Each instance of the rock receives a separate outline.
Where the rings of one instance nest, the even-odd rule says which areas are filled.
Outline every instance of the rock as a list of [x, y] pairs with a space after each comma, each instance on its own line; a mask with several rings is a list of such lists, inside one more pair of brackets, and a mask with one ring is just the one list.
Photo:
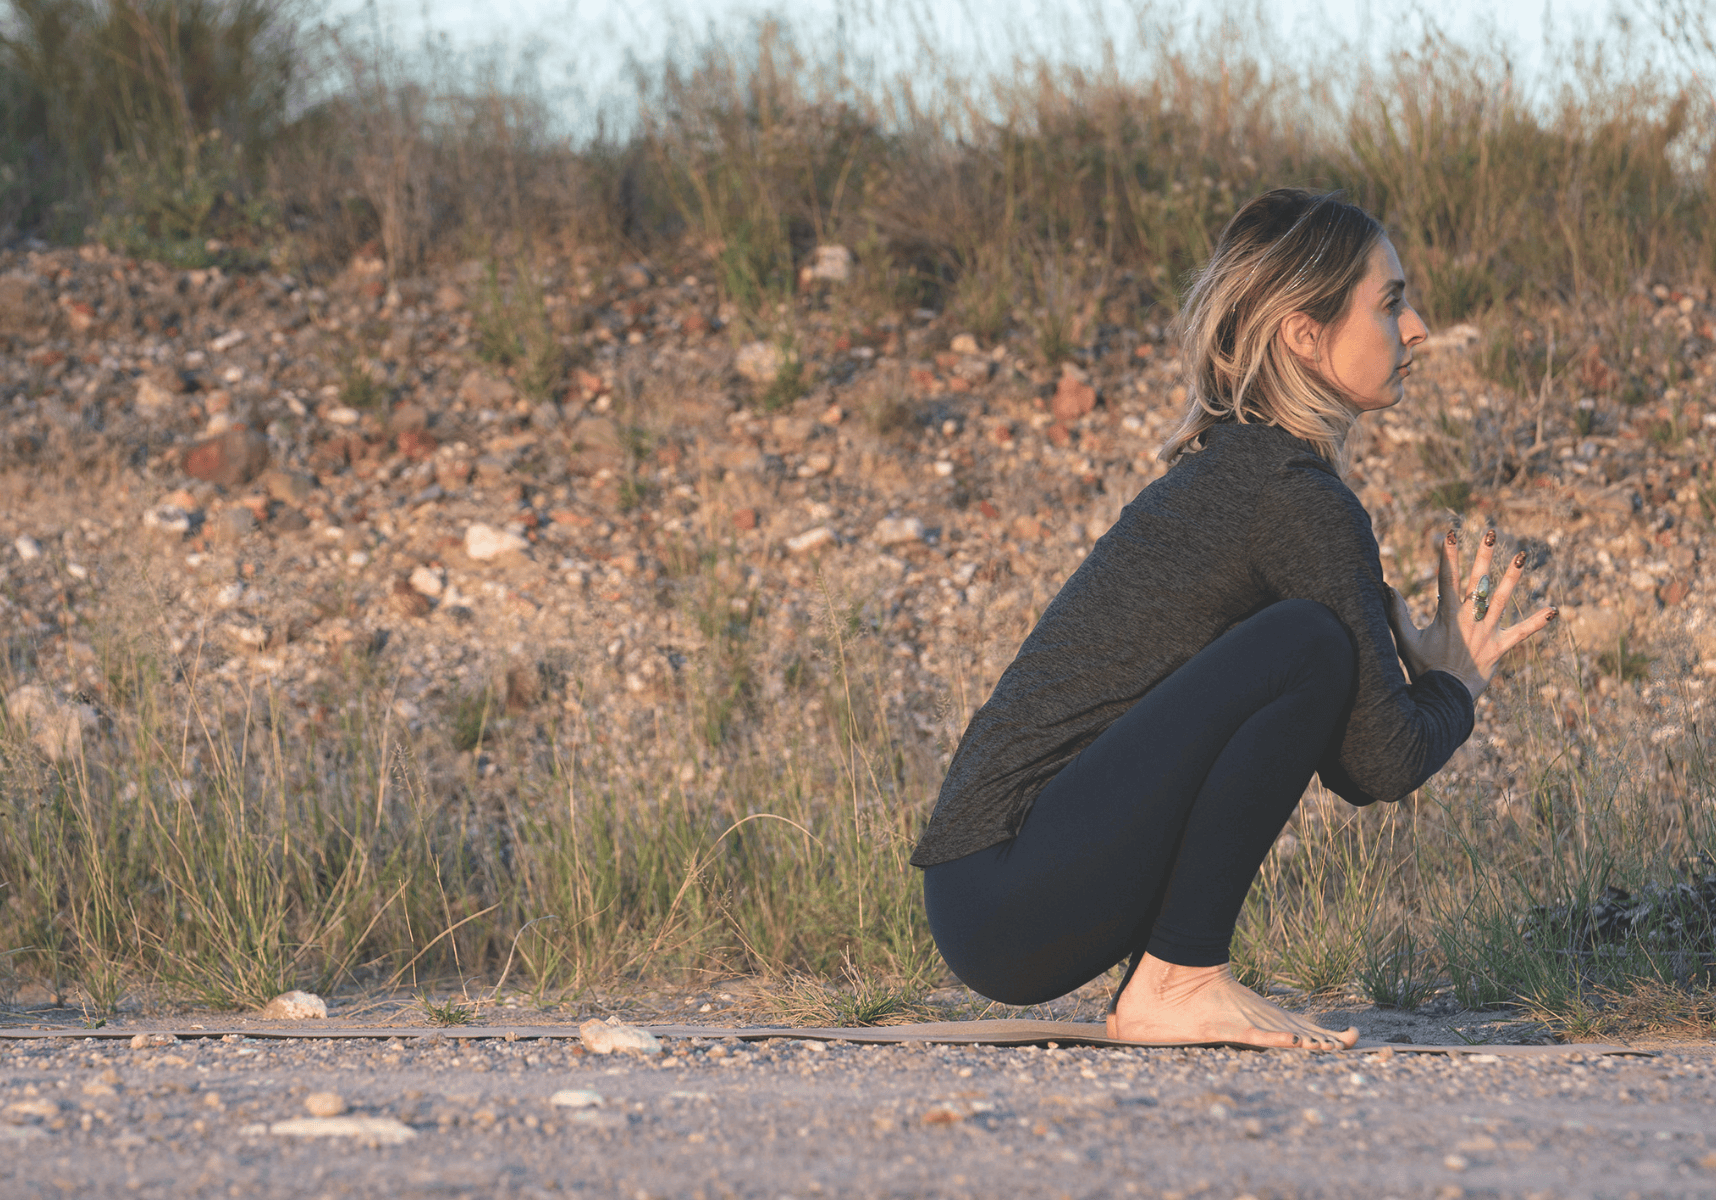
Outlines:
[[438, 598], [444, 589], [444, 574], [428, 566], [418, 566], [412, 570], [408, 578], [410, 586], [425, 597]]
[[186, 450], [181, 461], [182, 469], [191, 477], [233, 489], [248, 483], [267, 467], [270, 455], [267, 438], [261, 433], [244, 426], [236, 426], [221, 434], [198, 442]]
[[177, 395], [148, 375], [138, 379], [134, 400], [135, 407], [139, 410], [151, 415], [156, 415], [172, 407], [177, 402]]
[[6, 1116], [16, 1119], [51, 1119], [59, 1114], [60, 1107], [57, 1101], [45, 1098], [32, 1098], [10, 1103], [2, 1110]]
[[177, 1040], [173, 1035], [160, 1033], [138, 1033], [130, 1039], [129, 1045], [134, 1050], [153, 1048], [176, 1044]]
[[304, 1098], [304, 1107], [313, 1117], [328, 1118], [342, 1116], [347, 1110], [347, 1103], [338, 1093], [322, 1091], [309, 1094]]
[[1075, 420], [1086, 415], [1094, 408], [1097, 396], [1096, 388], [1073, 373], [1062, 374], [1051, 403], [1051, 411], [1056, 420], [1064, 422]]
[[31, 535], [18, 535], [14, 542], [14, 548], [20, 559], [25, 562], [31, 562], [41, 558], [43, 551], [40, 542]]
[[967, 332], [954, 336], [950, 343], [950, 348], [953, 353], [963, 356], [977, 356], [980, 352], [979, 346], [975, 337]]
[[921, 521], [915, 517], [886, 518], [878, 522], [873, 531], [872, 538], [877, 544], [885, 547], [922, 540], [924, 529]]
[[562, 415], [558, 406], [551, 401], [544, 401], [537, 404], [532, 410], [530, 416], [530, 425], [541, 432], [550, 432], [558, 428], [561, 423]]
[[594, 1019], [583, 1022], [579, 1027], [580, 1040], [587, 1052], [602, 1055], [625, 1053], [651, 1055], [661, 1053], [661, 1042], [648, 1030], [619, 1023], [617, 1018], [611, 1018], [606, 1022]]
[[770, 424], [770, 432], [779, 442], [783, 452], [795, 452], [803, 448], [814, 428], [814, 423], [808, 418], [796, 417], [782, 414], [775, 417]]
[[734, 528], [740, 531], [751, 531], [756, 529], [758, 521], [758, 514], [755, 508], [746, 507], [737, 509], [733, 512], [733, 522]]
[[801, 271], [801, 277], [805, 282], [818, 281], [834, 283], [845, 283], [850, 279], [854, 261], [853, 253], [846, 246], [835, 244], [826, 244], [815, 247], [809, 262]]
[[317, 995], [299, 990], [291, 990], [278, 995], [258, 1012], [259, 1018], [266, 1020], [290, 1020], [327, 1019], [327, 1003]]
[[786, 539], [785, 545], [789, 552], [795, 555], [809, 553], [830, 545], [838, 541], [835, 533], [826, 526], [818, 526]]
[[1420, 349], [1427, 351], [1446, 349], [1463, 349], [1477, 342], [1482, 336], [1480, 329], [1474, 325], [1467, 323], [1461, 323], [1449, 327], [1430, 336], [1421, 344]]
[[469, 482], [473, 469], [472, 463], [469, 459], [455, 455], [436, 456], [434, 468], [436, 485], [447, 491], [453, 491], [463, 487]]
[[484, 371], [473, 368], [461, 381], [458, 391], [460, 399], [480, 409], [495, 409], [510, 406], [516, 395], [510, 382], [495, 378]]
[[182, 536], [200, 529], [204, 521], [204, 513], [199, 509], [186, 509], [170, 502], [146, 510], [143, 517], [144, 528]]
[[757, 386], [767, 386], [776, 381], [787, 361], [787, 357], [780, 347], [772, 343], [757, 340], [742, 346], [736, 354], [734, 368], [739, 375]]
[[555, 1092], [549, 1099], [550, 1104], [557, 1107], [583, 1109], [600, 1107], [603, 1103], [602, 1097], [596, 1092], [587, 1090], [568, 1089]]
[[213, 523], [212, 534], [220, 541], [237, 541], [255, 531], [257, 523], [254, 513], [248, 507], [235, 506], [222, 510]]
[[478, 521], [467, 528], [464, 539], [465, 550], [468, 556], [477, 561], [489, 561], [507, 554], [523, 552], [529, 548], [529, 542], [521, 536], [494, 528]]
[[640, 263], [630, 263], [619, 268], [618, 275], [623, 286], [632, 291], [637, 291], [650, 287], [654, 280], [653, 273], [647, 265]]
[[9, 718], [41, 753], [53, 763], [82, 757], [84, 735], [99, 729], [99, 714], [91, 705], [72, 702], [62, 702], [40, 685], [28, 684], [15, 689], [6, 698], [6, 711]]
[[317, 485], [313, 479], [303, 474], [276, 468], [266, 471], [261, 477], [261, 482], [271, 498], [285, 504], [301, 505], [308, 500]]
[[395, 1118], [337, 1116], [327, 1117], [297, 1118], [274, 1122], [267, 1129], [272, 1134], [282, 1136], [313, 1137], [354, 1137], [376, 1145], [400, 1144], [415, 1139], [416, 1132]]
[[323, 418], [333, 424], [343, 427], [349, 427], [357, 425], [361, 419], [361, 415], [356, 409], [343, 405], [335, 405], [325, 410], [322, 414]]

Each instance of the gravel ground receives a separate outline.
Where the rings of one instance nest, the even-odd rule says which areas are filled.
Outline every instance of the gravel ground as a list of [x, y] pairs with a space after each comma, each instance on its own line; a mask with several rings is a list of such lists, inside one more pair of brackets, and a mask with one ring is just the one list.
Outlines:
[[[1486, 1055], [1250, 1053], [1225, 1050], [867, 1046], [789, 1041], [673, 1040], [659, 1059], [597, 1058], [570, 1042], [501, 1039], [261, 1040], [237, 1035], [135, 1049], [125, 1042], [74, 1038], [0, 1044], [0, 1196], [533, 1196], [565, 1193], [627, 1197], [981, 1196], [1308, 1197], [1705, 1197], [1716, 1194], [1716, 1054], [1708, 1044], [1661, 1047], [1652, 1057], [1561, 1056], [1524, 1060]], [[367, 1135], [314, 1138], [272, 1131], [274, 1123], [302, 1117], [316, 1093], [335, 1093], [353, 1116], [396, 1120]]]

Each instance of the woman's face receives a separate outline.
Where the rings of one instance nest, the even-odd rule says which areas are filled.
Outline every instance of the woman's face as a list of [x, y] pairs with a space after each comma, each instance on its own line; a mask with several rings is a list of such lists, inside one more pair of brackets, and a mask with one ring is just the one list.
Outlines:
[[1413, 355], [1412, 350], [1428, 336], [1427, 326], [1404, 298], [1405, 277], [1398, 257], [1389, 239], [1382, 237], [1371, 252], [1368, 271], [1355, 288], [1347, 311], [1317, 339], [1317, 368], [1326, 380], [1339, 389], [1347, 403], [1357, 412], [1389, 408], [1401, 400]]

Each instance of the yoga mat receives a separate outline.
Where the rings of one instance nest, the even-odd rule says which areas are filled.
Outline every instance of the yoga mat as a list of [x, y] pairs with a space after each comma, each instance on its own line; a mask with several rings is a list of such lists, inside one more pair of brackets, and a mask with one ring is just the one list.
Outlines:
[[[999, 1019], [866, 1027], [705, 1026], [668, 1024], [640, 1026], [663, 1038], [838, 1041], [865, 1044], [919, 1044], [1011, 1046], [1040, 1045], [1169, 1048], [1109, 1039], [1102, 1024], [1012, 1019]], [[197, 1030], [180, 1027], [68, 1028], [46, 1029], [0, 1028], [0, 1040], [67, 1039], [129, 1040], [139, 1034], [169, 1036], [180, 1040], [217, 1039], [234, 1033], [249, 1039], [444, 1039], [567, 1040], [579, 1038], [576, 1025], [460, 1026], [437, 1028], [419, 1025], [342, 1027], [314, 1022], [271, 1022], [264, 1026]], [[1360, 1040], [1351, 1053], [1388, 1049], [1401, 1053], [1518, 1057], [1554, 1057], [1572, 1054], [1653, 1056], [1655, 1052], [1608, 1044], [1503, 1045], [1481, 1044], [1431, 1045]]]

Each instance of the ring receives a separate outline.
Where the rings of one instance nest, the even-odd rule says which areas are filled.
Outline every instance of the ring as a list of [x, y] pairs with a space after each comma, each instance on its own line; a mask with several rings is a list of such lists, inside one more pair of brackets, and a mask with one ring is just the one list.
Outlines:
[[1480, 622], [1486, 618], [1489, 605], [1489, 600], [1487, 596], [1478, 593], [1473, 599], [1474, 618]]

